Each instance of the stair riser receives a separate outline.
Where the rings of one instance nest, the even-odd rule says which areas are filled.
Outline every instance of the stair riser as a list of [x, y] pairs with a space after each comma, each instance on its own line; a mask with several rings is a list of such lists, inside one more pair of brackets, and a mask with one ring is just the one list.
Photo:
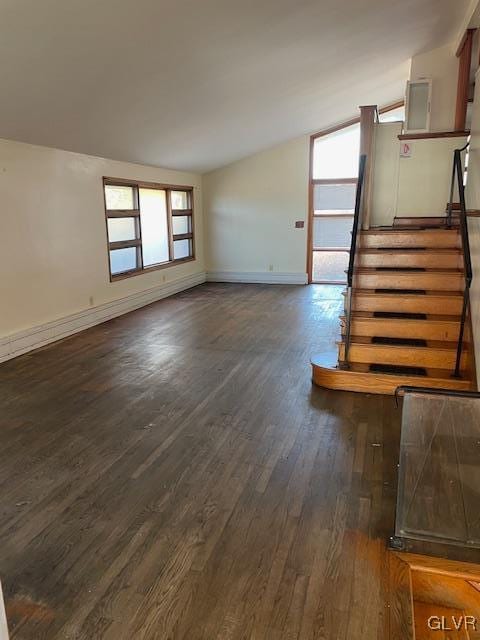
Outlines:
[[[368, 345], [352, 344], [349, 350], [349, 361], [357, 363], [415, 366], [438, 369], [454, 369], [456, 358], [456, 350], [449, 351], [440, 349], [407, 347], [403, 348], [396, 347], [392, 348], [381, 345]], [[344, 344], [339, 344], [339, 361], [345, 361], [345, 348]], [[467, 357], [464, 353], [462, 360], [462, 369], [466, 369], [466, 361]]]
[[365, 254], [360, 254], [356, 262], [356, 266], [362, 268], [390, 267], [403, 268], [413, 267], [422, 268], [453, 269], [459, 269], [463, 268], [463, 262], [460, 254], [450, 254], [432, 253], [434, 254], [415, 252], [397, 253], [383, 252], [377, 255]]
[[445, 310], [448, 309], [448, 313], [454, 315], [460, 315], [462, 308], [462, 300], [457, 298], [439, 298], [432, 299], [426, 296], [416, 296], [400, 295], [398, 299], [394, 299], [378, 294], [369, 296], [365, 296], [361, 294], [354, 294], [352, 307], [354, 311], [374, 312], [376, 311], [391, 312], [420, 313], [436, 315], [445, 314]]
[[429, 272], [417, 272], [409, 274], [403, 274], [387, 272], [375, 272], [373, 273], [357, 273], [354, 277], [354, 287], [365, 289], [407, 289], [437, 291], [463, 291], [464, 279], [463, 274], [436, 274]]
[[[399, 319], [357, 318], [352, 321], [351, 331], [351, 335], [371, 337], [405, 338], [457, 342], [459, 333], [459, 323], [451, 321], [443, 321], [430, 322], [427, 320], [405, 320]], [[345, 334], [345, 323], [342, 319], [342, 334]]]
[[[433, 228], [445, 225], [445, 217], [412, 217], [408, 218], [407, 217], [403, 218], [395, 218], [393, 227], [400, 228], [414, 226], [431, 227]], [[459, 225], [458, 216], [454, 213], [452, 216], [452, 225]]]
[[410, 233], [400, 231], [396, 232], [368, 234], [360, 236], [360, 244], [361, 248], [390, 248], [413, 247], [436, 248], [461, 248], [461, 241], [458, 232], [454, 231], [432, 231], [423, 233], [418, 231], [413, 231]]

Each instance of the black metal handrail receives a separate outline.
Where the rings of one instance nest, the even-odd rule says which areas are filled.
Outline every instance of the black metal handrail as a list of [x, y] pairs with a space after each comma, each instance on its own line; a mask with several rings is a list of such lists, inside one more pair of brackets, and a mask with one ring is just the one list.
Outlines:
[[359, 229], [363, 215], [363, 190], [367, 155], [361, 154], [359, 161], [359, 169], [357, 187], [356, 191], [355, 206], [349, 261], [347, 276], [347, 291], [345, 308], [346, 320], [345, 339], [344, 360], [343, 365], [348, 367], [348, 361], [351, 333], [352, 294], [353, 281], [357, 241]]
[[395, 403], [398, 408], [398, 399], [400, 394], [411, 393], [420, 393], [426, 395], [438, 395], [454, 397], [473, 398], [480, 399], [480, 392], [476, 391], [462, 390], [452, 390], [448, 389], [416, 386], [404, 385], [396, 387], [395, 394]]
[[473, 275], [467, 218], [465, 198], [464, 175], [464, 171], [461, 154], [469, 147], [468, 141], [465, 146], [454, 151], [454, 156], [450, 197], [447, 214], [447, 225], [450, 229], [452, 223], [453, 203], [455, 183], [457, 183], [460, 207], [459, 216], [459, 221], [462, 243], [464, 266], [465, 283], [462, 310], [459, 333], [455, 366], [453, 377], [458, 378], [462, 377], [460, 372], [465, 330], [465, 325], [470, 301], [470, 297], [469, 293]]

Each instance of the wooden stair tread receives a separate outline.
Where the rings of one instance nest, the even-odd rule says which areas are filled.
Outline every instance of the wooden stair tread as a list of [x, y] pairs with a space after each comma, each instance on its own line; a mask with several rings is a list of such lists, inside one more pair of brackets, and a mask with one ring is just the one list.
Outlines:
[[412, 269], [407, 269], [400, 267], [394, 267], [388, 270], [380, 269], [376, 267], [356, 267], [353, 272], [360, 274], [376, 274], [374, 275], [388, 274], [409, 275], [407, 276], [422, 274], [449, 275], [461, 275], [464, 273], [463, 269], [446, 269], [429, 267], [416, 271]]
[[[457, 355], [457, 343], [438, 340], [413, 340], [409, 338], [396, 339], [388, 338], [383, 338], [377, 341], [373, 337], [359, 336], [352, 336], [348, 353], [348, 360], [352, 363], [362, 363], [370, 365], [415, 367], [421, 369], [446, 369], [453, 371], [455, 367]], [[344, 338], [337, 342], [339, 362], [344, 362], [346, 353], [346, 342]], [[464, 348], [461, 358], [461, 371], [467, 370], [469, 361], [468, 352]]]
[[[425, 345], [412, 345], [404, 344], [406, 345], [391, 343], [381, 343], [373, 342], [373, 337], [365, 336], [352, 336], [350, 340], [350, 345], [365, 345], [374, 348], [382, 348], [386, 347], [390, 349], [429, 350], [443, 350], [456, 353], [457, 349], [456, 344], [448, 341], [428, 340], [425, 341]], [[337, 340], [337, 345], [341, 345], [345, 344], [345, 340]]]
[[430, 247], [423, 247], [413, 250], [403, 247], [389, 247], [385, 249], [377, 247], [362, 247], [358, 249], [358, 253], [364, 254], [381, 255], [398, 255], [400, 252], [410, 256], [420, 255], [425, 253], [429, 254], [456, 255], [461, 255], [461, 249], [454, 247], [440, 248]]
[[[393, 289], [389, 292], [377, 292], [373, 289], [353, 288], [353, 295], [371, 296], [372, 297], [384, 296], [399, 300], [402, 300], [406, 297], [410, 297], [419, 298], [423, 297], [434, 298], [449, 298], [454, 297], [459, 299], [463, 299], [462, 293], [458, 291], [442, 291], [430, 290], [420, 291], [417, 293], [405, 293]], [[343, 291], [342, 294], [345, 295], [347, 291]]]
[[[380, 321], [382, 322], [394, 320], [400, 320], [403, 322], [460, 322], [460, 316], [456, 315], [439, 315], [423, 314], [427, 317], [423, 318], [383, 317], [374, 315], [374, 312], [354, 311], [352, 314], [352, 319], [360, 318], [363, 319], [370, 319], [374, 321]], [[346, 316], [344, 314], [340, 315], [340, 319], [345, 320]], [[400, 310], [398, 313], [402, 313]]]
[[[411, 230], [405, 230], [393, 227], [383, 227], [381, 228], [377, 228], [365, 230], [360, 230], [360, 235], [370, 236], [386, 234], [399, 235], [411, 235]], [[452, 229], [440, 228], [438, 229], [426, 229], [421, 231], [421, 235], [427, 235], [439, 233], [444, 233], [452, 235], [459, 235], [459, 229]]]

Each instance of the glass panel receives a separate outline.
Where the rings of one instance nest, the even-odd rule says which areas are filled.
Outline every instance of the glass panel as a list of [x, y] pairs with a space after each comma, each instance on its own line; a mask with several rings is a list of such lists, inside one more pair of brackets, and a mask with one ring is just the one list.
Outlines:
[[314, 205], [315, 213], [319, 213], [325, 211], [354, 212], [356, 192], [356, 184], [316, 184], [314, 187]]
[[116, 274], [132, 270], [137, 267], [137, 252], [135, 247], [129, 248], [110, 250], [110, 257], [111, 273]]
[[408, 117], [407, 130], [412, 131], [425, 131], [427, 128], [428, 104], [429, 96], [429, 84], [424, 82], [410, 83], [409, 86]]
[[105, 198], [107, 210], [123, 210], [134, 209], [134, 191], [133, 187], [127, 186], [105, 185]]
[[135, 218], [108, 218], [108, 232], [109, 242], [132, 240], [136, 238]]
[[313, 282], [328, 281], [337, 281], [342, 283], [346, 282], [346, 274], [345, 272], [348, 268], [348, 264], [349, 256], [348, 252], [318, 251], [313, 251]]
[[405, 119], [405, 106], [400, 107], [389, 111], [379, 115], [379, 122], [382, 123], [398, 122], [399, 121], [403, 122]]
[[478, 460], [480, 437], [480, 398], [454, 397], [443, 395], [429, 395], [418, 393], [406, 393], [403, 404], [396, 524], [396, 535], [400, 537], [480, 547], [480, 520], [478, 516], [478, 493], [480, 485], [480, 467]]
[[145, 267], [164, 262], [169, 261], [168, 232], [167, 217], [166, 194], [165, 190], [147, 189], [140, 188], [139, 192], [140, 214], [142, 237], [143, 263]]
[[189, 202], [189, 192], [183, 191], [171, 191], [171, 198], [172, 202], [171, 203], [172, 209], [190, 209]]
[[360, 126], [357, 124], [326, 136], [316, 139], [314, 143], [313, 166], [313, 179], [338, 178], [352, 178], [358, 176], [360, 133]]
[[172, 224], [173, 234], [175, 235], [179, 234], [190, 233], [190, 216], [173, 216], [172, 219]]
[[174, 259], [180, 259], [191, 256], [190, 247], [190, 240], [179, 240], [174, 242]]
[[339, 247], [349, 249], [351, 244], [351, 234], [353, 223], [353, 217], [325, 216], [315, 216], [313, 226], [313, 244], [314, 248], [335, 248]]

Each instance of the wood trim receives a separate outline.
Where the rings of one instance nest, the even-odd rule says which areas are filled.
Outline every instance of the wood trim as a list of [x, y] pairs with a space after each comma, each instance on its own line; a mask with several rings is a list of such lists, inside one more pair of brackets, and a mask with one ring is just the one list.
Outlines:
[[129, 209], [125, 210], [106, 210], [106, 218], [123, 218], [140, 217], [140, 213], [139, 209]]
[[342, 286], [347, 284], [347, 280], [315, 280], [311, 282], [313, 284], [323, 285], [321, 284], [329, 285], [335, 285]]
[[173, 232], [172, 212], [171, 201], [171, 193], [167, 191], [166, 195], [167, 213], [167, 222], [168, 244], [169, 258], [171, 262], [174, 258]]
[[366, 155], [367, 161], [365, 169], [363, 193], [363, 217], [361, 221], [362, 229], [367, 230], [369, 226], [372, 205], [373, 183], [373, 152], [374, 144], [375, 124], [376, 106], [369, 106], [361, 107], [360, 126], [360, 155]]
[[192, 209], [191, 208], [187, 209], [172, 209], [170, 214], [174, 217], [187, 216], [191, 216], [192, 214]]
[[[334, 133], [342, 129], [347, 128], [356, 124], [360, 123], [360, 115], [350, 119], [336, 125], [334, 125], [311, 135], [311, 137], [315, 139], [321, 137]], [[384, 106], [378, 109], [378, 114], [383, 114], [401, 107], [405, 105], [405, 101], [402, 99]]]
[[138, 239], [123, 241], [109, 242], [109, 250], [115, 250], [127, 248], [132, 248], [141, 246], [141, 239], [137, 238]]
[[473, 41], [473, 35], [477, 29], [467, 29], [461, 44], [457, 53], [459, 60], [456, 107], [455, 120], [455, 130], [460, 131], [465, 129], [469, 91], [470, 75]]
[[[178, 264], [195, 260], [194, 203], [194, 186], [169, 185], [158, 183], [119, 179], [111, 177], [103, 177], [103, 192], [105, 212], [107, 247], [107, 258], [110, 281], [113, 282], [138, 275], [144, 273], [161, 269]], [[169, 256], [169, 261], [145, 267], [143, 263], [143, 252], [139, 192], [140, 188], [164, 191], [166, 200]], [[114, 185], [130, 186], [134, 191], [134, 202], [135, 208], [131, 210], [108, 210], [106, 206], [105, 185]], [[175, 211], [178, 215], [190, 217], [190, 233], [173, 235], [171, 197], [172, 191], [182, 191], [187, 193], [188, 209]], [[109, 242], [108, 237], [108, 218], [135, 218], [136, 239], [118, 242]], [[110, 250], [135, 247], [137, 251], [136, 260], [136, 268], [123, 273], [111, 274]], [[175, 239], [190, 239], [190, 249], [191, 255], [185, 258], [175, 259], [173, 243]]]
[[392, 551], [391, 553], [404, 562], [409, 566], [411, 570], [419, 571], [423, 571], [440, 575], [446, 575], [467, 580], [480, 580], [480, 564], [469, 563], [431, 556], [421, 555], [405, 552], [398, 552]]
[[357, 184], [358, 178], [353, 177], [351, 178], [334, 178], [316, 179], [312, 179], [312, 183], [315, 185], [328, 185], [353, 184]]
[[466, 29], [461, 41], [460, 42], [457, 49], [456, 53], [456, 57], [459, 58], [461, 55], [464, 47], [467, 42], [467, 40], [469, 36], [469, 32], [473, 32], [472, 37], [476, 30], [476, 28], [472, 28], [470, 29]]
[[160, 270], [174, 266], [182, 263], [194, 261], [196, 259], [193, 257], [190, 257], [174, 260], [173, 260], [155, 265], [144, 267], [141, 269], [134, 270], [111, 276], [111, 281], [113, 282], [136, 276], [137, 275], [154, 271]]
[[307, 283], [312, 284], [313, 260], [313, 233], [314, 211], [314, 196], [313, 173], [313, 166], [314, 144], [315, 138], [312, 136], [309, 143], [309, 170], [308, 193], [308, 207], [307, 230], [307, 252], [306, 261]]
[[314, 220], [318, 218], [332, 218], [336, 219], [345, 218], [354, 218], [354, 212], [350, 213], [348, 212], [344, 212], [338, 213], [334, 210], [322, 210], [322, 213], [316, 213], [314, 209], [313, 216]]
[[175, 191], [193, 191], [194, 187], [190, 185], [175, 185], [163, 183], [151, 182], [136, 180], [119, 178], [104, 176], [103, 181], [105, 185], [129, 186], [143, 188], [148, 188], [161, 190], [165, 190], [169, 189]]
[[460, 137], [467, 137], [471, 134], [469, 130], [457, 130], [455, 131], [432, 132], [420, 133], [402, 134], [398, 135], [398, 140], [406, 140], [429, 139], [441, 138]]

